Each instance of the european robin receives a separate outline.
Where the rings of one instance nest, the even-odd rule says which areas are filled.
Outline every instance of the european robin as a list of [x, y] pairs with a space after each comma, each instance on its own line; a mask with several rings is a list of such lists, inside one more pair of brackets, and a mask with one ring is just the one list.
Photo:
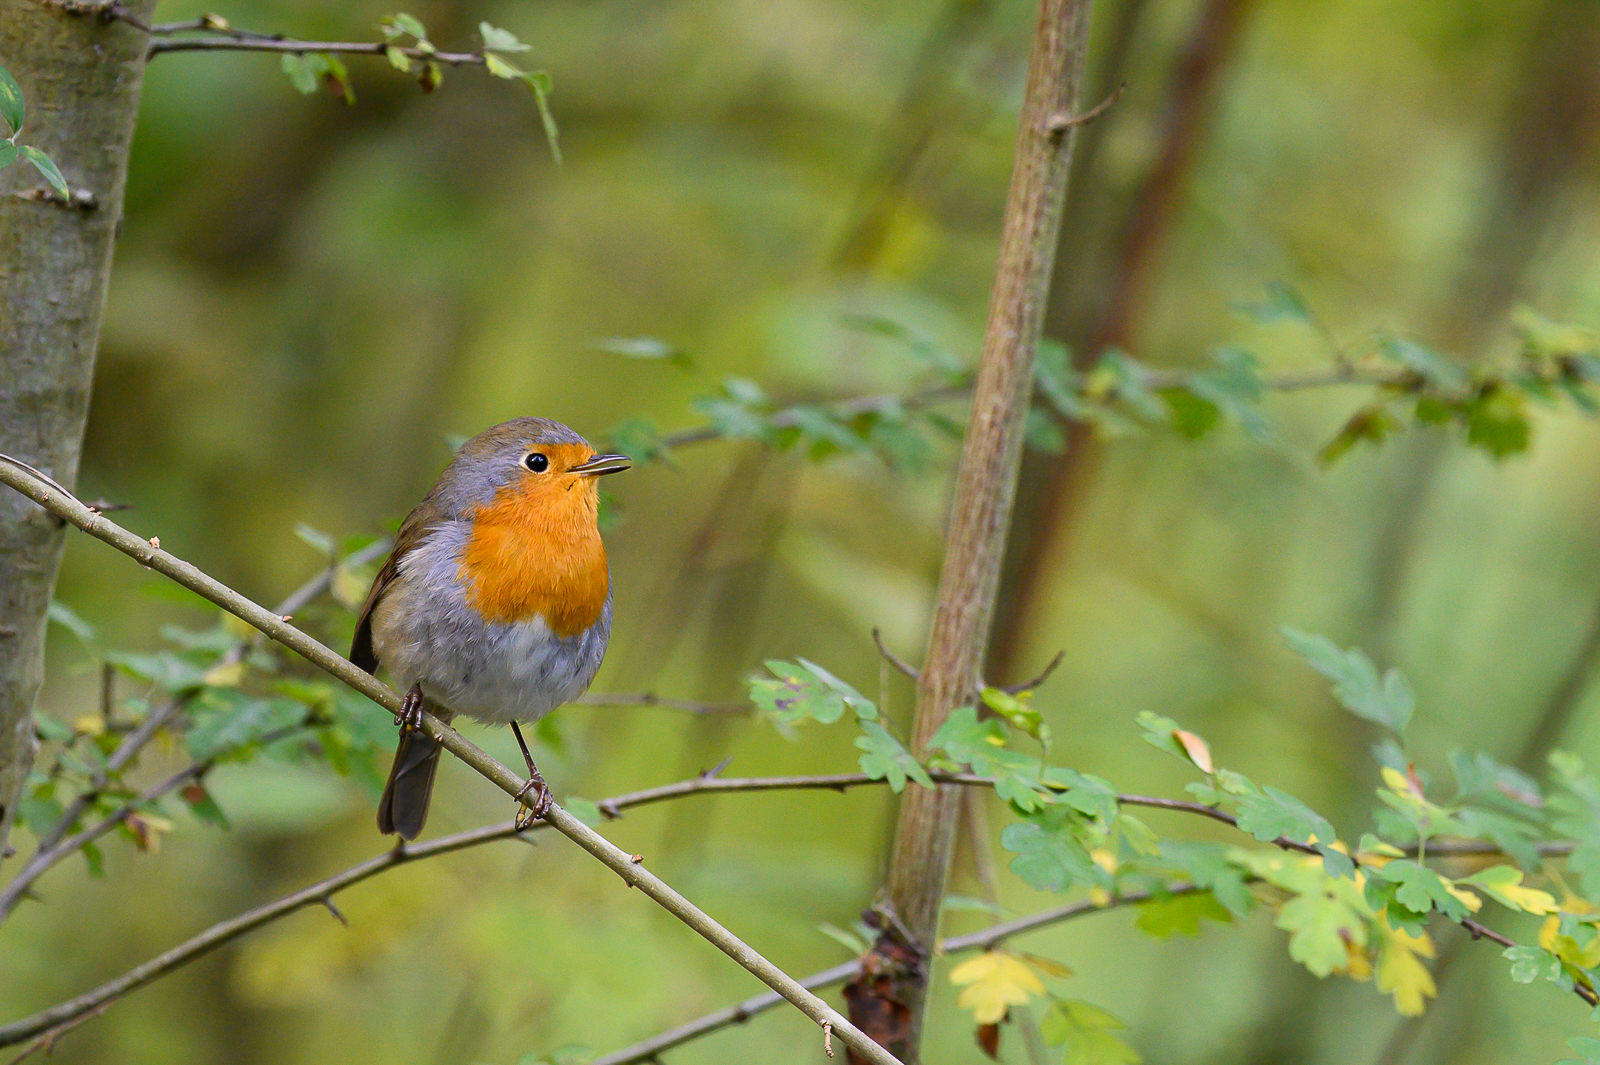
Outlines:
[[462, 445], [433, 488], [401, 524], [393, 550], [376, 577], [358, 619], [350, 659], [371, 674], [382, 664], [405, 695], [398, 723], [402, 734], [377, 816], [379, 830], [413, 840], [424, 827], [441, 746], [419, 728], [423, 709], [446, 721], [459, 713], [487, 723], [510, 723], [527, 762], [529, 779], [521, 794], [540, 792], [530, 821], [546, 809], [551, 798], [519, 728], [584, 693], [597, 672], [609, 641], [612, 605], [607, 557], [598, 526], [598, 477], [626, 470], [632, 465], [626, 455], [598, 454], [578, 433], [551, 419], [524, 417], [492, 427]]

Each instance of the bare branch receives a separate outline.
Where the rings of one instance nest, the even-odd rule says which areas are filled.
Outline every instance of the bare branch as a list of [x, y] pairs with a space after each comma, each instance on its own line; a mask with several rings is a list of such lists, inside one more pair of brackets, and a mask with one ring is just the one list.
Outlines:
[[1065, 655], [1065, 649], [1056, 653], [1039, 674], [1029, 681], [1019, 684], [1005, 687], [1001, 690], [1013, 695], [1035, 690], [1042, 686], [1059, 666]]
[[[109, 521], [20, 462], [0, 455], [0, 479], [57, 516], [194, 591], [268, 635], [397, 716], [401, 700], [391, 689], [302, 631], [193, 566], [158, 548], [156, 536], [148, 541]], [[644, 867], [560, 806], [551, 804], [543, 819], [634, 886], [775, 990], [819, 1025], [826, 1022], [853, 1051], [875, 1065], [899, 1065], [897, 1059], [842, 1015], [803, 987]], [[522, 779], [435, 717], [424, 714], [422, 727], [442, 746], [509, 795], [532, 801]], [[19, 1035], [28, 1039], [39, 1029]]]
[[876, 626], [872, 631], [872, 637], [881, 656], [899, 672], [914, 681], [919, 680], [919, 671], [897, 656], [887, 648], [882, 639], [881, 632]]

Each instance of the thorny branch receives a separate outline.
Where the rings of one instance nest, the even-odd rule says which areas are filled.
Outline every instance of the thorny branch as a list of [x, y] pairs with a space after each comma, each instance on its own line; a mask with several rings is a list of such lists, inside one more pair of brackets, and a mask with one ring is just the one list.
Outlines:
[[[185, 586], [248, 623], [397, 716], [401, 700], [390, 688], [287, 622], [185, 562], [92, 511], [49, 477], [14, 459], [0, 455], [0, 479], [53, 514]], [[558, 805], [550, 805], [544, 820], [720, 949], [810, 1017], [819, 1027], [825, 1023], [858, 1055], [876, 1065], [899, 1065], [898, 1060], [835, 1010], [800, 985], [620, 849]], [[447, 725], [425, 713], [422, 726], [432, 738], [503, 791], [531, 803], [523, 780]], [[29, 1030], [19, 1030], [12, 1042], [29, 1038], [61, 1021], [55, 1017]]]

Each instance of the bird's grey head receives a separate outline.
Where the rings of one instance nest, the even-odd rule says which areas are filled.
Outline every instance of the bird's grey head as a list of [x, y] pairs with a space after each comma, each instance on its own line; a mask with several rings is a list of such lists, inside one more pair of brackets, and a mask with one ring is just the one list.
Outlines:
[[489, 502], [500, 489], [530, 473], [558, 472], [562, 465], [580, 462], [594, 451], [581, 435], [562, 423], [547, 418], [521, 417], [496, 425], [465, 442], [460, 448], [439, 482], [435, 501], [446, 514], [459, 515]]

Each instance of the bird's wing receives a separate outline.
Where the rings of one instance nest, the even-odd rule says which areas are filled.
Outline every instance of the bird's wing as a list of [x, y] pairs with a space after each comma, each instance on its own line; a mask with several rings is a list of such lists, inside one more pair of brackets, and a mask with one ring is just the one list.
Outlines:
[[399, 561], [413, 549], [440, 520], [431, 495], [409, 514], [398, 531], [392, 551], [375, 578], [358, 616], [350, 654], [350, 661], [368, 673], [376, 673], [378, 658], [372, 642], [371, 619], [373, 611], [399, 573]]

